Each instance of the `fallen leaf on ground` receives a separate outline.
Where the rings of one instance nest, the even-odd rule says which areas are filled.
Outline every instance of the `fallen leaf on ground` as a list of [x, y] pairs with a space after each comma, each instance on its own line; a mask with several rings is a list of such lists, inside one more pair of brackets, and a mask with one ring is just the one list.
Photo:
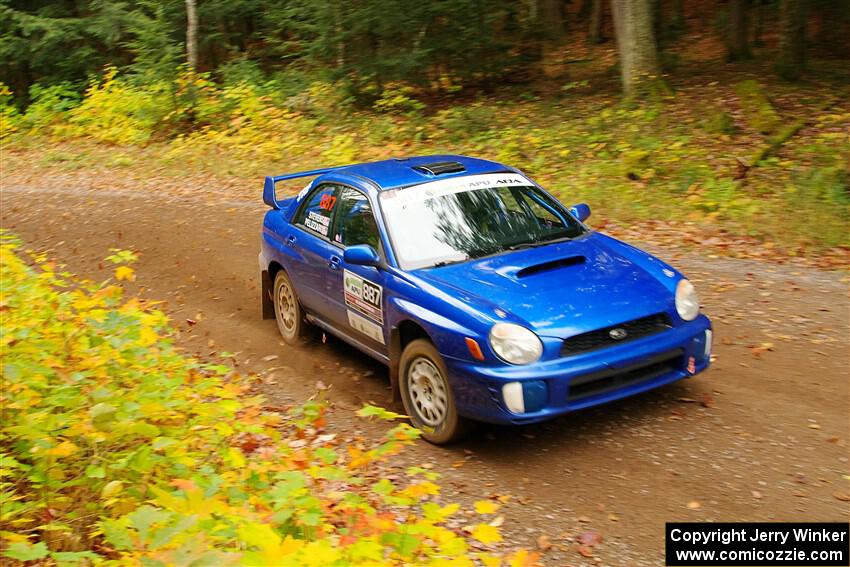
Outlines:
[[578, 553], [583, 556], [589, 558], [593, 557], [593, 554], [592, 549], [585, 546], [579, 546], [577, 549]]
[[841, 501], [848, 502], [850, 502], [850, 493], [842, 491], [838, 491], [833, 493], [833, 497]]
[[491, 501], [485, 500], [481, 500], [474, 503], [475, 511], [479, 514], [491, 514], [495, 512], [499, 509], [500, 505]]
[[580, 534], [577, 539], [577, 543], [591, 547], [600, 544], [602, 541], [602, 536], [596, 531], [592, 530], [588, 530]]
[[692, 510], [696, 510], [701, 508], [701, 504], [698, 501], [694, 500], [695, 501], [691, 501], [687, 504], [687, 508]]
[[550, 537], [546, 535], [542, 535], [537, 538], [537, 546], [540, 550], [544, 552], [550, 549], [552, 545]]

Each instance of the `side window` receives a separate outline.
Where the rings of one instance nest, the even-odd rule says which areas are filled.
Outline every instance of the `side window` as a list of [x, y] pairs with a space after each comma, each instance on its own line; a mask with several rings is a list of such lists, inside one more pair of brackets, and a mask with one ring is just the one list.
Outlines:
[[370, 203], [365, 195], [361, 192], [344, 186], [340, 191], [339, 209], [335, 227], [334, 241], [345, 246], [364, 244], [370, 245], [382, 254], [378, 229]]
[[328, 238], [334, 211], [337, 204], [339, 186], [326, 184], [320, 186], [308, 195], [296, 218], [295, 223], [322, 237]]

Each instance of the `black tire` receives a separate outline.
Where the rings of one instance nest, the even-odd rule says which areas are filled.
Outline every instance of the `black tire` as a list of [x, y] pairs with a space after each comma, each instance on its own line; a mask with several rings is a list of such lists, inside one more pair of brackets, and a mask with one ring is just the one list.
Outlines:
[[282, 269], [275, 276], [272, 299], [275, 317], [280, 334], [286, 343], [293, 346], [301, 346], [307, 343], [309, 338], [309, 324], [306, 320], [301, 306], [294, 288], [286, 273]]
[[409, 343], [402, 353], [399, 368], [400, 391], [405, 410], [413, 426], [420, 430], [423, 438], [436, 445], [446, 444], [461, 439], [470, 429], [468, 420], [458, 415], [452, 391], [448, 381], [446, 368], [441, 356], [431, 342], [425, 339], [417, 339]]

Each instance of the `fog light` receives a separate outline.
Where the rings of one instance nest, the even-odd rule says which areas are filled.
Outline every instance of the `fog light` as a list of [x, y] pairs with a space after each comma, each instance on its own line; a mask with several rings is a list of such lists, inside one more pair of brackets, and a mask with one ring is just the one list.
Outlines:
[[522, 384], [519, 382], [510, 382], [503, 385], [502, 391], [505, 404], [508, 410], [513, 413], [520, 414], [525, 413], [525, 408]]
[[713, 335], [712, 330], [705, 330], [705, 339], [704, 358], [709, 361], [710, 357], [712, 348], [712, 339]]
[[548, 395], [547, 386], [544, 381], [536, 380], [516, 382], [507, 383], [503, 385], [503, 397], [507, 408], [510, 412], [518, 414], [537, 412], [546, 405]]

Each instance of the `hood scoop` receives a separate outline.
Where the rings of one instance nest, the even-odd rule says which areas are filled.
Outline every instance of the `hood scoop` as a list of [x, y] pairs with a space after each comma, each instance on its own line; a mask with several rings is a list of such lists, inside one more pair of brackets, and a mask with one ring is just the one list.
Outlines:
[[516, 274], [516, 278], [523, 278], [537, 274], [562, 268], [584, 264], [586, 260], [584, 256], [574, 256], [566, 258], [557, 259], [533, 265], [520, 269]]

